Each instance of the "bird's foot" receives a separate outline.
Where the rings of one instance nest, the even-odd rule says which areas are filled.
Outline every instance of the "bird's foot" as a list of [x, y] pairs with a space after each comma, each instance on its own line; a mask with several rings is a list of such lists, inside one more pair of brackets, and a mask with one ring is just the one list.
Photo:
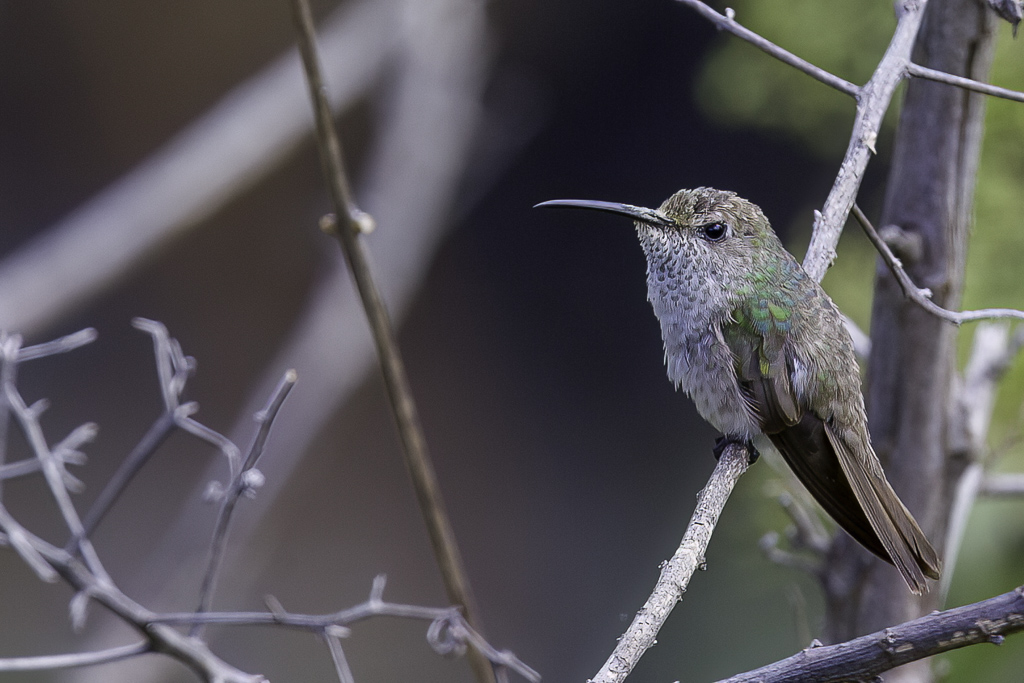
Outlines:
[[717, 439], [713, 451], [716, 460], [720, 459], [722, 454], [728, 445], [733, 444], [737, 444], [746, 448], [748, 455], [748, 464], [752, 465], [759, 459], [760, 454], [751, 441], [737, 437], [723, 436]]

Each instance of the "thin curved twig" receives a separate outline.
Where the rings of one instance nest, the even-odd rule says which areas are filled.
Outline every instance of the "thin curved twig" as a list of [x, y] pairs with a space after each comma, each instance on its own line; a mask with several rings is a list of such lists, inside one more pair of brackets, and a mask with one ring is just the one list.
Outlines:
[[738, 23], [734, 17], [734, 12], [729, 8], [722, 15], [706, 4], [697, 0], [676, 0], [693, 9], [703, 17], [711, 22], [720, 30], [726, 30], [782, 62], [849, 96], [856, 98], [860, 91], [859, 87], [791, 53]]
[[[230, 483], [228, 488], [221, 493], [221, 504], [212, 538], [207, 567], [201, 587], [197, 612], [207, 612], [212, 604], [214, 590], [226, 546], [229, 527], [232, 515], [240, 498], [244, 495], [254, 493], [263, 478], [256, 467], [264, 449], [270, 430], [281, 407], [297, 380], [295, 370], [288, 370], [270, 396], [265, 407], [256, 413], [255, 418], [259, 425], [258, 430], [243, 465]], [[203, 626], [197, 622], [190, 631], [191, 637], [200, 637]]]
[[111, 663], [137, 656], [152, 651], [152, 644], [147, 641], [140, 641], [136, 643], [90, 652], [24, 657], [0, 658], [0, 672], [27, 671], [46, 671]]
[[172, 338], [165, 325], [157, 321], [138, 317], [132, 320], [133, 327], [150, 334], [154, 347], [154, 358], [165, 411], [155, 420], [146, 433], [122, 462], [108, 481], [84, 517], [80, 533], [74, 533], [64, 548], [73, 554], [80, 540], [89, 538], [137, 474], [173, 432], [176, 427], [213, 445], [227, 458], [232, 479], [238, 474], [241, 458], [237, 446], [227, 438], [190, 417], [198, 410], [198, 404], [192, 402], [181, 404], [180, 400], [188, 378], [196, 368], [194, 359], [185, 355], [176, 339]]
[[663, 565], [659, 579], [651, 595], [640, 610], [627, 630], [620, 638], [613, 652], [596, 676], [592, 679], [592, 683], [617, 683], [623, 681], [638, 663], [644, 652], [654, 645], [658, 633], [674, 607], [682, 597], [694, 572], [704, 565], [705, 552], [722, 511], [737, 481], [750, 465], [750, 453], [746, 447], [732, 442], [724, 450], [706, 486], [699, 494], [696, 508], [675, 554]]
[[1024, 311], [998, 308], [954, 312], [937, 305], [929, 298], [930, 290], [918, 288], [906, 272], [901, 262], [894, 254], [860, 208], [855, 203], [851, 211], [897, 281], [905, 296], [935, 316], [959, 326], [966, 322], [1005, 318], [1019, 319], [1024, 320]]

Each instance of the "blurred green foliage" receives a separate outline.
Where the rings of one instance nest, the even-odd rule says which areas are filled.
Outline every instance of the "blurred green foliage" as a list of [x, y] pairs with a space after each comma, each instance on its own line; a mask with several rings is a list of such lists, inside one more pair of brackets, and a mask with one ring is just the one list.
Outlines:
[[[723, 126], [754, 129], [799, 145], [837, 168], [847, 144], [855, 107], [851, 99], [770, 58], [744, 42], [724, 34], [710, 52], [697, 83], [697, 95], [705, 116]], [[975, 216], [966, 273], [964, 308], [1005, 307], [1024, 309], [1024, 229], [1020, 229], [1024, 179], [1024, 104], [989, 97], [987, 104], [986, 133], [976, 191]], [[719, 10], [732, 6], [740, 23], [813, 63], [858, 84], [866, 81], [882, 56], [896, 23], [890, 2], [822, 2], [818, 0], [788, 0], [784, 3], [735, 0], [716, 4]], [[948, 602], [950, 606], [984, 599], [1024, 583], [1024, 500], [981, 501], [977, 504], [968, 527]], [[839, 258], [823, 283], [842, 309], [867, 330], [876, 254], [852, 222], [839, 245]], [[1021, 446], [1024, 392], [1024, 364], [1016, 362], [1001, 385], [989, 441], [997, 471], [1024, 471], [1024, 450]], [[945, 655], [937, 665], [947, 681], [1016, 681], [1024, 670], [1024, 636], [1010, 637], [1001, 648], [976, 646]], [[1024, 91], [1024, 71], [1020, 66], [1024, 43], [1012, 39], [1009, 26], [1002, 23], [990, 83]], [[821, 197], [793, 197], [804, 206], [791, 248], [799, 255], [807, 240], [812, 211]], [[885, 165], [896, 121], [896, 106], [889, 114], [873, 166]], [[968, 324], [960, 335], [960, 361], [966, 358], [974, 327]], [[868, 205], [878, 198], [866, 197], [861, 202]]]

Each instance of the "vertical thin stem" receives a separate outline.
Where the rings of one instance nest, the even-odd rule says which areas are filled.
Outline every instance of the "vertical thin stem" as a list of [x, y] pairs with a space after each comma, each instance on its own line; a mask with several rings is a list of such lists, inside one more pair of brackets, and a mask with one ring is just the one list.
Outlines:
[[[482, 630], [475, 619], [475, 607], [470, 586], [443, 501], [391, 323], [380, 293], [372, 277], [366, 247], [360, 235], [373, 220], [354, 205], [342, 160], [341, 147], [334, 125], [322, 78], [311, 12], [307, 0], [291, 0], [294, 18], [298, 31], [298, 44], [310, 90], [316, 123], [320, 155], [337, 219], [333, 231], [339, 241], [366, 313], [376, 348], [387, 392], [403, 447], [405, 460], [443, 579], [449, 599], [464, 608], [466, 620], [478, 631]], [[470, 649], [470, 661], [478, 680], [487, 683], [494, 681], [492, 667], [476, 649]]]

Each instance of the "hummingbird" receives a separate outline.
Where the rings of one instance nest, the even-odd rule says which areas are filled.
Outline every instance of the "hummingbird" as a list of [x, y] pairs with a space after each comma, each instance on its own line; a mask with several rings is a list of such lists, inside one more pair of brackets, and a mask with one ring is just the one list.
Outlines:
[[871, 445], [858, 366], [850, 336], [833, 301], [781, 244], [760, 207], [732, 193], [704, 187], [676, 192], [655, 210], [626, 204], [585, 200], [551, 200], [536, 207], [572, 207], [608, 212], [632, 218], [647, 261], [648, 298], [661, 327], [668, 378], [692, 399], [702, 417], [723, 434], [715, 453], [734, 440], [748, 446], [756, 459], [756, 447], [774, 447], [813, 497], [838, 524], [869, 551], [895, 566], [914, 594], [927, 591], [926, 577], [938, 579], [942, 562], [912, 515], [894, 492]]

